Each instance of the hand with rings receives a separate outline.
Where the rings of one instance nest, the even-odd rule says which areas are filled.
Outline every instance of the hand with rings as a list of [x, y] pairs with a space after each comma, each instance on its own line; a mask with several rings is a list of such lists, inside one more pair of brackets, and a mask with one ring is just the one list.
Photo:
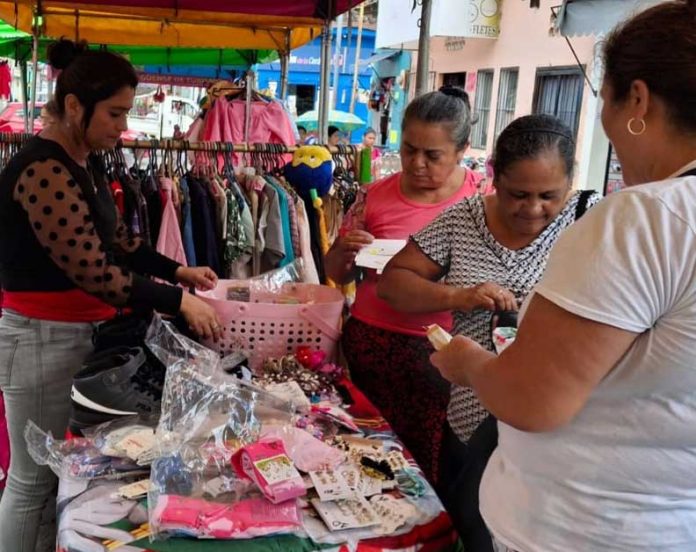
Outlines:
[[191, 330], [199, 336], [205, 339], [212, 339], [216, 341], [221, 337], [221, 327], [216, 313], [211, 306], [199, 298], [185, 291], [182, 296], [180, 311], [186, 320]]
[[492, 311], [518, 311], [518, 303], [513, 293], [497, 284], [492, 282], [486, 282], [475, 286], [459, 290], [459, 295], [457, 308], [467, 312], [480, 309]]

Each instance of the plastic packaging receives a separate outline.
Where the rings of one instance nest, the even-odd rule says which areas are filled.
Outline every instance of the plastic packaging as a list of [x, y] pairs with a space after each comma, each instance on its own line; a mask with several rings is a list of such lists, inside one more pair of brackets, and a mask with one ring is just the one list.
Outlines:
[[129, 477], [139, 473], [144, 474], [148, 472], [131, 459], [121, 457], [105, 455], [95, 445], [91, 439], [79, 438], [68, 440], [56, 440], [50, 432], [45, 432], [29, 419], [26, 426], [24, 434], [28, 452], [32, 458], [38, 465], [47, 466], [59, 477], [73, 479], [97, 479], [101, 478], [118, 479]]
[[437, 324], [434, 324], [427, 327], [427, 331], [426, 335], [436, 351], [440, 351], [446, 347], [452, 339], [452, 336]]
[[[264, 426], [295, 426], [294, 405], [225, 373], [222, 368], [222, 361], [216, 353], [178, 334], [170, 324], [156, 317], [148, 332], [147, 345], [167, 367], [162, 403], [162, 411], [156, 434], [157, 458], [152, 465], [151, 481], [152, 485], [148, 498], [150, 507], [150, 527], [155, 538], [177, 535], [222, 538], [245, 538], [301, 528], [301, 518], [293, 501], [276, 511], [262, 496], [252, 482], [239, 476], [232, 465], [232, 457], [241, 448], [258, 441]], [[281, 523], [274, 521], [276, 513]]]

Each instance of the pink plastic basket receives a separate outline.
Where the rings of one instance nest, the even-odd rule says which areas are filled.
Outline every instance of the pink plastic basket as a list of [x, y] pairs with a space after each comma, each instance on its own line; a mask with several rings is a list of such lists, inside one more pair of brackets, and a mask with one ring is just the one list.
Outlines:
[[338, 289], [312, 284], [284, 284], [280, 294], [285, 299], [296, 300], [299, 304], [275, 304], [271, 301], [278, 296], [267, 293], [251, 293], [250, 302], [245, 302], [226, 299], [229, 287], [248, 287], [249, 283], [245, 281], [221, 280], [213, 291], [199, 293], [200, 297], [211, 305], [217, 311], [223, 326], [221, 340], [217, 342], [209, 341], [204, 344], [224, 356], [240, 348], [251, 353], [250, 363], [252, 369], [260, 368], [265, 359], [271, 357], [277, 358], [294, 352], [301, 345], [324, 351], [329, 359], [333, 359], [340, 334], [344, 297]]

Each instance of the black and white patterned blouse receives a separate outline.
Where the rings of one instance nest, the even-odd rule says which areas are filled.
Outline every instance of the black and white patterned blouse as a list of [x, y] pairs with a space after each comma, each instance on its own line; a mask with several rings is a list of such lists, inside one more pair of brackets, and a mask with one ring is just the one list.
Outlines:
[[[467, 199], [455, 205], [444, 212], [428, 226], [411, 238], [429, 258], [446, 270], [445, 282], [449, 285], [460, 287], [471, 287], [487, 282], [493, 282], [511, 291], [521, 303], [541, 278], [552, 247], [563, 230], [575, 221], [580, 192], [575, 192], [561, 212], [531, 244], [519, 250], [511, 250], [498, 243], [487, 227], [483, 196], [479, 195]], [[448, 421], [460, 440], [466, 442], [488, 413], [481, 405], [471, 389], [454, 386], [448, 410]], [[476, 310], [472, 312], [454, 311], [454, 332], [471, 338], [490, 351], [494, 350], [491, 334], [491, 311]], [[587, 203], [588, 207], [597, 203], [601, 197], [597, 194], [591, 194]]]

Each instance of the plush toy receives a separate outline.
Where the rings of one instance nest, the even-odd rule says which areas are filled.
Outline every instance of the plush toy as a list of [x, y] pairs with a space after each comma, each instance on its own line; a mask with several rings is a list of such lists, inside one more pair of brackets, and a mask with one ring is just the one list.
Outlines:
[[294, 152], [292, 161], [286, 165], [284, 170], [286, 178], [304, 199], [311, 199], [310, 190], [316, 190], [317, 195], [321, 197], [328, 193], [332, 184], [332, 158], [330, 152], [323, 146], [302, 146]]

